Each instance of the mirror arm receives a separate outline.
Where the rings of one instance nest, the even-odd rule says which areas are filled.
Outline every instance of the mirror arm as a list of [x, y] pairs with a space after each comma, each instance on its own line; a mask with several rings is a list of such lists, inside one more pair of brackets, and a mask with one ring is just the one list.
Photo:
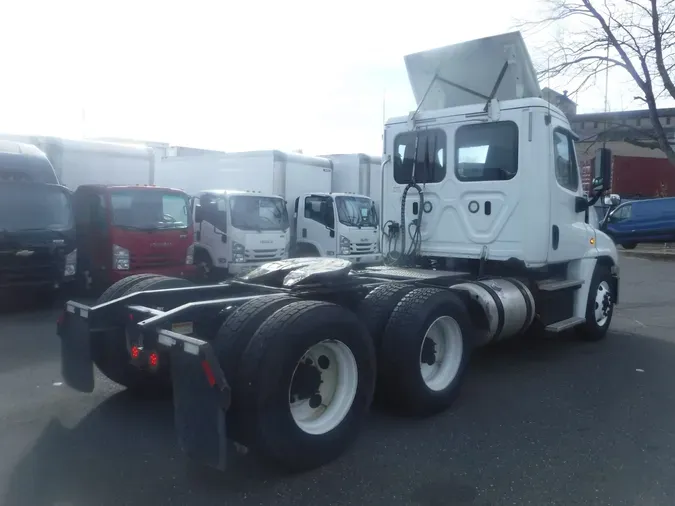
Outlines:
[[597, 191], [589, 200], [589, 207], [594, 205], [600, 198], [601, 197], [603, 192], [601, 191]]

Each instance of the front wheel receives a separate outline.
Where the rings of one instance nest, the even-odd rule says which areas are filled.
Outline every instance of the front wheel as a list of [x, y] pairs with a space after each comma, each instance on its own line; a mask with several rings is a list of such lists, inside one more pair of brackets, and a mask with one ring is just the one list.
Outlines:
[[586, 315], [586, 322], [581, 326], [577, 328], [577, 332], [582, 339], [589, 341], [597, 341], [603, 339], [606, 335], [612, 319], [616, 295], [614, 292], [615, 283], [609, 268], [603, 265], [597, 265], [591, 280], [587, 302]]

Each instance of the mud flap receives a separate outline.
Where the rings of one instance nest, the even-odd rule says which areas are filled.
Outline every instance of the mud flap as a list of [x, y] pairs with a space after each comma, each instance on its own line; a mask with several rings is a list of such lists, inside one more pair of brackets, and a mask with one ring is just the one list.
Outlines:
[[91, 339], [88, 318], [89, 307], [68, 301], [63, 317], [63, 321], [59, 324], [59, 333], [61, 340], [61, 367], [62, 375], [67, 385], [76, 390], [87, 393], [93, 392], [94, 386], [94, 372], [91, 354]]
[[189, 457], [201, 463], [221, 470], [225, 470], [227, 453], [226, 422], [225, 415], [230, 403], [230, 390], [210, 345], [204, 341], [165, 330], [161, 330], [157, 342], [171, 349], [171, 374], [172, 378], [175, 425], [180, 447]]

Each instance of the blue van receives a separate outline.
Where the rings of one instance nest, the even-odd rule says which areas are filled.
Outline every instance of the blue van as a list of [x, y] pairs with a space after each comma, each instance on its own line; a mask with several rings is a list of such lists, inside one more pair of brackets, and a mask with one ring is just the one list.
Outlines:
[[620, 204], [609, 215], [603, 226], [604, 230], [618, 245], [622, 245], [626, 249], [633, 249], [639, 243], [659, 243], [675, 241], [675, 197], [671, 198], [660, 198], [628, 201]]

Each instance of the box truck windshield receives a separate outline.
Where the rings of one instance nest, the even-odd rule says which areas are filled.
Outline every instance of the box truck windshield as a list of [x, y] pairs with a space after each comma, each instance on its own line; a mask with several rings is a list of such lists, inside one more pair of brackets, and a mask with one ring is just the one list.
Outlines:
[[14, 232], [42, 230], [65, 231], [73, 228], [73, 214], [70, 199], [66, 189], [62, 187], [39, 184], [8, 183], [0, 185], [0, 230], [7, 232]]
[[276, 230], [286, 231], [289, 226], [289, 220], [284, 200], [280, 198], [256, 196], [252, 195], [237, 195], [230, 198], [230, 202], [231, 222], [233, 227], [242, 230], [253, 230], [257, 231]]
[[377, 227], [378, 224], [376, 211], [374, 202], [369, 198], [353, 196], [336, 196], [335, 199], [340, 223], [350, 226], [363, 227]]
[[189, 219], [188, 215], [189, 199], [181, 193], [160, 190], [144, 187], [128, 188], [111, 191], [112, 224], [117, 227], [135, 230], [178, 229], [184, 229], [188, 227]]

